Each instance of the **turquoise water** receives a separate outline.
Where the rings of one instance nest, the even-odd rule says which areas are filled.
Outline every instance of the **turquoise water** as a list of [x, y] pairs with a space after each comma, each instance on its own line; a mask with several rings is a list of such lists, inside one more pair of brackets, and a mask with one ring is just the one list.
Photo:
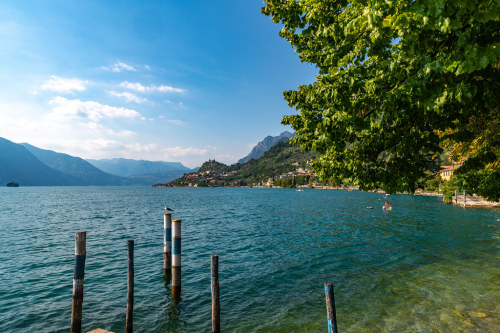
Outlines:
[[[340, 191], [234, 188], [48, 187], [0, 188], [0, 332], [68, 332], [70, 325], [74, 252], [74, 232], [87, 230], [87, 256], [84, 288], [83, 331], [100, 327], [117, 333], [125, 330], [127, 268], [127, 239], [135, 238], [135, 289], [134, 326], [136, 332], [209, 332], [211, 327], [210, 254], [220, 255], [221, 325], [223, 332], [325, 332], [327, 327], [323, 285], [325, 281], [334, 281], [339, 332], [498, 332], [500, 328], [500, 211], [488, 209], [467, 209], [443, 204], [439, 198], [402, 195], [391, 196], [392, 212], [382, 211], [382, 194]], [[178, 305], [171, 302], [170, 287], [163, 282], [163, 208], [165, 204], [175, 209], [173, 217], [182, 219], [182, 300]]]

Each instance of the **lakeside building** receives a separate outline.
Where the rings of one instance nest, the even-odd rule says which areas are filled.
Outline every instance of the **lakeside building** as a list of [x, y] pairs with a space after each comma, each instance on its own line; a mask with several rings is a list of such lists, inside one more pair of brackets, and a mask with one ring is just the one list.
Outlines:
[[440, 176], [443, 181], [448, 181], [451, 177], [453, 174], [454, 170], [455, 170], [461, 166], [461, 164], [454, 164], [456, 165], [447, 166], [443, 166], [439, 172]]

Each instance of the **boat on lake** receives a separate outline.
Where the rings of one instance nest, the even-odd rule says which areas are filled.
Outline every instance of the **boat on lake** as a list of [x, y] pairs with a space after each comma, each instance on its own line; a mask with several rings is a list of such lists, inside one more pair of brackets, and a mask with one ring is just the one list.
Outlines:
[[19, 184], [16, 182], [13, 181], [8, 183], [5, 185], [8, 187], [19, 187]]

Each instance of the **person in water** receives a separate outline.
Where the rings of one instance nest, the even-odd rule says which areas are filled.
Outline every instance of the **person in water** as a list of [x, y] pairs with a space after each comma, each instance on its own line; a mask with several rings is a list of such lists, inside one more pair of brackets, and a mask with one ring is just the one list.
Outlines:
[[389, 208], [390, 206], [389, 202], [387, 199], [385, 204], [386, 208]]

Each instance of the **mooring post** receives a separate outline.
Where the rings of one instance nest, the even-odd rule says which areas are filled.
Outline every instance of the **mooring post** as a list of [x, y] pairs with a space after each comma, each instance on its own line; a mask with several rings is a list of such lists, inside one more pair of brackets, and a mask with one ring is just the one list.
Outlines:
[[219, 255], [211, 255], [211, 283], [212, 305], [212, 333], [220, 333], [220, 308], [219, 287], [219, 277], [218, 273], [219, 261]]
[[84, 275], [86, 254], [86, 231], [80, 231], [75, 233], [75, 260], [73, 284], [72, 306], [71, 329], [71, 333], [81, 333], [82, 316], [83, 294]]
[[172, 234], [171, 223], [172, 225], [171, 217], [171, 213], [166, 212], [168, 213], [164, 213], [164, 276], [166, 277], [170, 276], [171, 272], [171, 262], [172, 244], [171, 240], [172, 238]]
[[331, 333], [338, 333], [337, 329], [336, 314], [335, 303], [334, 292], [334, 288], [333, 283], [329, 282], [326, 282], [324, 286], [325, 287], [326, 305], [327, 310], [328, 328], [328, 332]]
[[180, 298], [181, 290], [181, 219], [176, 219], [172, 221], [172, 295], [174, 299]]
[[134, 240], [128, 240], [128, 270], [127, 293], [127, 300], [126, 323], [126, 333], [133, 333], [133, 314], [134, 292]]

